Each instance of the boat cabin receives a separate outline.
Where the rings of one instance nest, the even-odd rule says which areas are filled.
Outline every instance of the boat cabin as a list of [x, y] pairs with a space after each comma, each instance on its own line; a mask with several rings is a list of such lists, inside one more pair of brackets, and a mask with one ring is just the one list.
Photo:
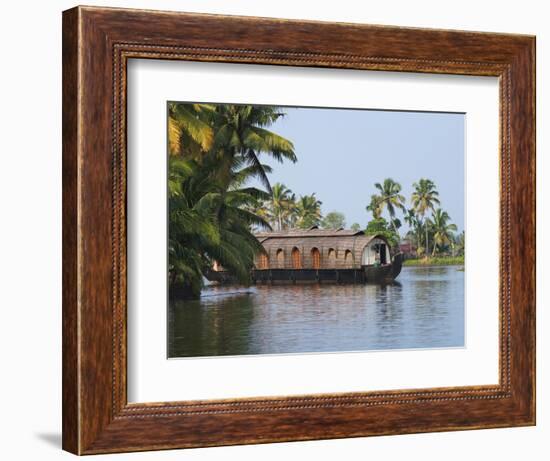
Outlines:
[[266, 252], [258, 254], [255, 261], [255, 270], [284, 269], [290, 270], [311, 269], [361, 269], [367, 266], [383, 266], [391, 264], [390, 246], [385, 238], [380, 235], [367, 235], [362, 231], [357, 231], [341, 229], [334, 230], [313, 228], [307, 229], [295, 229], [284, 231], [267, 232], [255, 234]]
[[[390, 246], [383, 235], [367, 235], [363, 232], [343, 229], [330, 230], [313, 227], [309, 229], [294, 229], [282, 231], [264, 232], [255, 234], [265, 251], [256, 255], [251, 276], [252, 282], [261, 284], [292, 283], [388, 283], [393, 281], [401, 272], [402, 258], [401, 252], [391, 257]], [[215, 265], [206, 275], [209, 280], [221, 283], [234, 283], [236, 279], [219, 265]]]

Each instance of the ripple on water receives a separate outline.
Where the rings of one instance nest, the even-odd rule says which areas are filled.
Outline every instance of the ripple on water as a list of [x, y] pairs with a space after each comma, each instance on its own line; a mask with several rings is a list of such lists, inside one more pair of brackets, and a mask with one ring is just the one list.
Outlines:
[[464, 347], [464, 273], [453, 266], [433, 267], [404, 267], [397, 283], [389, 285], [303, 285], [236, 287], [207, 287], [199, 300], [171, 302], [169, 308], [169, 357], [192, 357], [203, 356], [357, 351], [398, 349]]

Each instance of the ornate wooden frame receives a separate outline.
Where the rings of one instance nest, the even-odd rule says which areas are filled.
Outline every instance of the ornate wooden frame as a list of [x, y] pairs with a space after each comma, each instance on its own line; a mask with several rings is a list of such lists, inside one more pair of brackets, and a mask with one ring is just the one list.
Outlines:
[[[535, 424], [535, 37], [527, 36], [345, 24], [86, 7], [79, 7], [63, 12], [63, 449], [81, 454], [361, 436], [528, 425]], [[501, 187], [500, 336], [500, 381], [498, 385], [271, 398], [130, 404], [126, 401], [125, 142], [126, 62], [131, 58], [183, 60], [498, 76], [500, 80]]]

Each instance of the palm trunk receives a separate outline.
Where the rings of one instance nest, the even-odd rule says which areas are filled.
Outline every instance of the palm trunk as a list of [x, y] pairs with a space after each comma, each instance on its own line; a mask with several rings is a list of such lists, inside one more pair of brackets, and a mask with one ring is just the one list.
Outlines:
[[426, 242], [425, 240], [426, 246], [425, 251], [425, 255], [427, 258], [429, 251], [429, 244], [428, 239], [429, 241], [428, 232], [428, 225], [426, 221], [425, 224], [425, 230]]
[[397, 229], [395, 225], [394, 216], [391, 216], [390, 214], [390, 218], [392, 225], [392, 227], [395, 233], [397, 234]]

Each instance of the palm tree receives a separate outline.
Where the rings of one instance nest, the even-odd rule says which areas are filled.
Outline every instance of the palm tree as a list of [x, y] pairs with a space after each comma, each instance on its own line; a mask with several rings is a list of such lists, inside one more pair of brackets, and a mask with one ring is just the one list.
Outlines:
[[453, 240], [453, 234], [457, 229], [457, 225], [449, 223], [450, 217], [448, 213], [440, 208], [437, 208], [433, 214], [431, 223], [434, 234], [434, 244], [432, 254], [433, 257], [436, 252], [436, 247], [450, 244]]
[[320, 224], [322, 218], [321, 209], [322, 202], [317, 199], [314, 192], [313, 194], [301, 196], [296, 205], [295, 213], [297, 217], [297, 227], [306, 229]]
[[214, 106], [205, 104], [181, 104], [172, 102], [168, 104], [168, 142], [169, 152], [171, 156], [181, 155], [185, 152], [188, 157], [197, 157], [201, 154], [206, 152], [212, 147], [214, 136], [214, 131], [210, 124], [211, 113], [214, 109]]
[[276, 224], [277, 229], [281, 230], [287, 227], [290, 216], [295, 206], [294, 201], [294, 195], [291, 190], [287, 188], [284, 184], [278, 183], [273, 184], [271, 196], [269, 200], [269, 206], [271, 221]]
[[428, 224], [425, 219], [425, 216], [428, 210], [434, 210], [434, 206], [440, 204], [439, 197], [438, 199], [439, 194], [433, 181], [423, 178], [419, 180], [419, 182], [413, 184], [414, 191], [411, 197], [412, 204], [415, 211], [422, 216], [422, 220], [425, 227], [425, 254], [428, 254], [429, 239], [428, 234]]
[[266, 200], [269, 196], [266, 192], [253, 188], [226, 190], [216, 177], [217, 172], [214, 164], [174, 158], [169, 163], [169, 270], [171, 284], [178, 284], [182, 287], [186, 297], [198, 297], [202, 284], [202, 276], [216, 261], [233, 274], [243, 283], [250, 283], [250, 271], [253, 265], [254, 256], [263, 250], [261, 245], [252, 233], [252, 228], [270, 228], [268, 222], [246, 209], [256, 200]]
[[250, 272], [253, 266], [255, 255], [264, 252], [262, 245], [254, 235], [251, 229], [270, 229], [269, 224], [262, 218], [250, 212], [246, 208], [254, 199], [254, 195], [261, 196], [266, 193], [257, 189], [253, 192], [249, 189], [233, 190], [226, 193], [219, 193], [210, 198], [216, 203], [218, 211], [216, 218], [219, 227], [220, 243], [206, 250], [212, 261], [217, 261], [227, 270], [237, 277], [242, 284], [250, 284]]
[[382, 207], [381, 198], [379, 195], [373, 194], [372, 196], [371, 194], [371, 199], [369, 204], [366, 208], [366, 210], [371, 212], [373, 216], [373, 219], [379, 219], [381, 216], [383, 210]]
[[409, 225], [409, 230], [407, 234], [415, 240], [417, 251], [420, 246], [420, 241], [422, 233], [422, 224], [420, 220], [417, 215], [416, 211], [413, 209], [408, 209], [405, 214], [404, 217], [405, 222]]
[[266, 129], [284, 114], [275, 107], [170, 103], [168, 109], [169, 176], [168, 181], [169, 199], [169, 284], [183, 287], [184, 296], [197, 297], [200, 293], [203, 277], [216, 261], [243, 283], [248, 283], [255, 255], [264, 250], [253, 234], [254, 229], [271, 228], [266, 219], [265, 204], [273, 200], [270, 193], [245, 185], [251, 177], [257, 177], [271, 193], [271, 188], [267, 176], [271, 171], [271, 167], [260, 162], [261, 155], [268, 155], [279, 161], [287, 160], [296, 161], [292, 143], [284, 138]]
[[214, 219], [215, 213], [205, 208], [205, 200], [200, 201], [213, 188], [204, 181], [192, 181], [199, 171], [196, 162], [179, 158], [170, 158], [169, 163], [169, 177], [168, 181], [169, 199], [169, 280], [171, 286], [177, 284], [182, 287], [185, 297], [198, 297], [202, 286], [202, 275], [208, 266], [208, 259], [204, 249], [219, 244], [219, 233]]
[[[273, 223], [271, 219], [271, 214], [269, 208], [269, 204], [270, 196], [267, 200], [261, 199], [254, 199], [247, 205], [243, 208], [245, 209], [263, 220], [269, 223], [271, 228]], [[254, 225], [252, 229], [254, 231], [259, 231], [260, 229]]]
[[296, 195], [293, 191], [290, 195], [288, 208], [286, 218], [285, 216], [284, 228], [292, 228], [296, 227], [297, 222], [298, 218], [297, 211], [297, 200]]
[[268, 191], [271, 192], [271, 186], [267, 174], [268, 172], [260, 160], [260, 155], [265, 154], [279, 162], [286, 160], [293, 162], [297, 160], [292, 142], [266, 128], [272, 125], [275, 121], [284, 116], [284, 113], [274, 106], [262, 106], [219, 104], [210, 114], [215, 131], [212, 149], [218, 156], [220, 161], [220, 167], [227, 172], [236, 166], [240, 168], [244, 166], [249, 168]]
[[[378, 217], [379, 217], [385, 206], [390, 216], [390, 221], [395, 232], [397, 233], [396, 220], [395, 222], [396, 209], [400, 209], [404, 212], [406, 211], [405, 204], [406, 200], [404, 196], [400, 193], [402, 188], [400, 184], [396, 182], [391, 178], [386, 178], [382, 184], [378, 183], [374, 184], [379, 193], [378, 198], [373, 200], [377, 204], [380, 211]], [[373, 202], [372, 197], [371, 199], [371, 205]]]

